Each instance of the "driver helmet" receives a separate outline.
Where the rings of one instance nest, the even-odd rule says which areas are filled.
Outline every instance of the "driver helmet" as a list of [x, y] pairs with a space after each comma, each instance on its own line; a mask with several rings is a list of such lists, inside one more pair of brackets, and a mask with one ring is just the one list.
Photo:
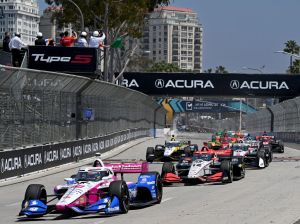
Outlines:
[[102, 167], [102, 165], [100, 161], [99, 160], [95, 160], [93, 164], [93, 167]]

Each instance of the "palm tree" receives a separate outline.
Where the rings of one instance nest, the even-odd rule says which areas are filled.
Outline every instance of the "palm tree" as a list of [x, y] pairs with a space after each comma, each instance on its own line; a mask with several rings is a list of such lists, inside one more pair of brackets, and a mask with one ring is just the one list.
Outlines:
[[293, 60], [293, 65], [291, 66], [290, 67], [288, 71], [289, 73], [294, 74], [300, 74], [300, 60], [295, 60], [294, 62]]
[[224, 74], [228, 73], [228, 72], [224, 66], [220, 65], [216, 67], [215, 72], [215, 73], [220, 74]]
[[[285, 48], [282, 50], [285, 52], [292, 54], [295, 54], [298, 55], [300, 50], [300, 46], [297, 43], [297, 42], [293, 40], [290, 40], [285, 43]], [[290, 70], [292, 70], [293, 62], [293, 58], [292, 58], [293, 56], [291, 55], [290, 58]]]
[[152, 65], [153, 66], [148, 69], [145, 69], [149, 72], [180, 72], [182, 71], [178, 65], [169, 63], [161, 62], [158, 63], [156, 63]]

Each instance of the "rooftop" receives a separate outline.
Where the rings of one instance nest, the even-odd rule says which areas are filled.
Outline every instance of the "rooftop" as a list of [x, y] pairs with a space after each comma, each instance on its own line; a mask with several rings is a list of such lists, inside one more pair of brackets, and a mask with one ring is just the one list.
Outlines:
[[167, 11], [171, 11], [186, 12], [193, 12], [193, 10], [189, 8], [181, 8], [170, 6], [166, 6], [164, 7], [160, 7], [154, 10], [156, 11], [160, 11], [164, 10]]

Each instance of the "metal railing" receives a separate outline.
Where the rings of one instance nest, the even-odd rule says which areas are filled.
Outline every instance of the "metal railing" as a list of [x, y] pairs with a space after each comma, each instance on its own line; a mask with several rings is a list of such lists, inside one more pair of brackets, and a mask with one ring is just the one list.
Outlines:
[[20, 68], [1, 66], [0, 69], [0, 149], [13, 148], [34, 144], [42, 144], [52, 142], [59, 142], [104, 135], [124, 130], [136, 128], [144, 128], [163, 127], [165, 120], [165, 113], [163, 108], [158, 109], [158, 104], [146, 95], [129, 89], [104, 82], [93, 80], [83, 77], [65, 74]]

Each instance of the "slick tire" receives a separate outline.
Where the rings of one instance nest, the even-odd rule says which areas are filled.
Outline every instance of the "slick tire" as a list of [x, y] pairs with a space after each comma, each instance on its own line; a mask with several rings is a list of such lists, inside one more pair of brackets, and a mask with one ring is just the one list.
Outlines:
[[189, 146], [184, 148], [184, 152], [185, 156], [190, 157], [192, 154], [191, 148]]
[[284, 153], [284, 145], [280, 145], [280, 148], [279, 153]]
[[155, 152], [154, 148], [152, 147], [148, 147], [146, 153], [146, 160], [147, 162], [151, 162], [151, 164], [154, 160], [153, 156]]
[[110, 183], [109, 188], [109, 193], [111, 197], [116, 196], [119, 200], [119, 205], [122, 214], [128, 213], [129, 207], [129, 192], [128, 187], [125, 181], [119, 180], [118, 180]]
[[174, 173], [175, 175], [175, 168], [172, 162], [164, 162], [162, 167], [161, 176], [162, 177], [164, 177], [166, 173]]
[[163, 193], [163, 185], [161, 177], [159, 173], [157, 172], [148, 172], [146, 173], [142, 173], [142, 175], [153, 175], [157, 176], [155, 178], [155, 184], [157, 195], [156, 200], [157, 198], [157, 200], [156, 204], [160, 204], [162, 199]]
[[[221, 163], [221, 170], [223, 174], [222, 179], [222, 183], [232, 183], [233, 179], [233, 167], [231, 161], [227, 160], [223, 160]], [[224, 178], [227, 177], [227, 179]]]
[[[47, 202], [47, 193], [45, 188], [44, 185], [38, 184], [30, 184], [27, 188], [25, 194], [24, 199], [22, 202], [22, 208], [25, 208], [25, 204], [30, 200], [39, 200], [45, 204], [46, 206]], [[42, 217], [44, 215], [36, 215], [30, 216], [32, 215], [27, 215], [27, 217], [38, 218], [38, 217]]]
[[268, 167], [269, 164], [267, 159], [265, 155], [265, 151], [263, 150], [259, 151], [258, 150], [257, 159], [257, 164], [259, 164], [259, 160], [260, 158], [263, 159], [265, 166], [264, 168]]
[[24, 199], [22, 203], [22, 208], [26, 207], [25, 206], [25, 203], [30, 200], [39, 200], [45, 204], [46, 206], [47, 202], [47, 193], [45, 188], [44, 185], [38, 184], [30, 184], [27, 188], [25, 194]]

